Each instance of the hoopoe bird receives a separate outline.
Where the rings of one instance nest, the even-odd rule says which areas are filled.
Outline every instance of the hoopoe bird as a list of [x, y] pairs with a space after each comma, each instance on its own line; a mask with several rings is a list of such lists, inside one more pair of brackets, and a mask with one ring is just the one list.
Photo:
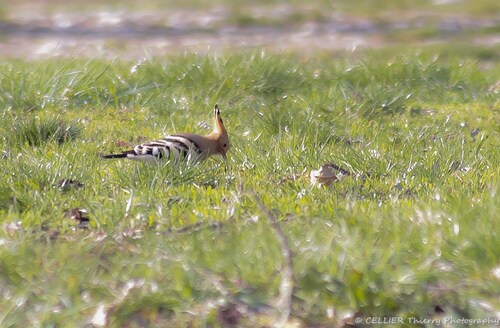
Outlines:
[[222, 119], [218, 105], [214, 106], [213, 129], [211, 133], [205, 136], [188, 133], [180, 133], [166, 136], [165, 138], [141, 144], [136, 146], [132, 149], [116, 154], [101, 155], [102, 158], [124, 158], [149, 162], [162, 162], [164, 161], [177, 163], [182, 160], [192, 163], [202, 161], [213, 155], [221, 155], [226, 161], [226, 154], [230, 148], [229, 138]]

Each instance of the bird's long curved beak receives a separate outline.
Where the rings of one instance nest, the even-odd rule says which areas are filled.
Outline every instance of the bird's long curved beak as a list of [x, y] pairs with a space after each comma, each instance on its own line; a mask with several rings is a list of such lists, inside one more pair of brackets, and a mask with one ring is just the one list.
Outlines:
[[226, 174], [228, 171], [228, 162], [226, 152], [222, 152], [222, 156], [224, 161], [225, 169]]

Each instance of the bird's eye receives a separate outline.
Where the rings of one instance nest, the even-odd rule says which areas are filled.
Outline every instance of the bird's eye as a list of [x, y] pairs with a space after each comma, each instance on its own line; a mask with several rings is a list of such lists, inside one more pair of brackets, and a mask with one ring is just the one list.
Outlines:
[[226, 142], [225, 144], [224, 142], [223, 147], [226, 148], [227, 146]]

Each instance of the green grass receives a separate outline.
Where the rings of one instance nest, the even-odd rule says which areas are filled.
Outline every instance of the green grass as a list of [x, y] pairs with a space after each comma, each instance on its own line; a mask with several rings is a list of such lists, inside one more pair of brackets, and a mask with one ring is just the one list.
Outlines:
[[[110, 326], [223, 326], [223, 310], [241, 302], [254, 309], [240, 317], [239, 326], [271, 326], [278, 316], [276, 305], [284, 259], [278, 235], [266, 218], [276, 216], [292, 250], [295, 278], [290, 321], [308, 326], [341, 326], [343, 315], [435, 318], [435, 306], [443, 307], [446, 317], [489, 318], [499, 307], [500, 280], [493, 272], [500, 265], [499, 216], [499, 96], [494, 86], [500, 79], [499, 52], [494, 48], [442, 48], [393, 49], [332, 55], [325, 53], [306, 58], [293, 54], [240, 53], [200, 56], [191, 54], [151, 58], [131, 74], [134, 63], [119, 61], [52, 60], [36, 62], [12, 61], [0, 64], [1, 146], [4, 154], [0, 162], [0, 326], [87, 326], [101, 307]], [[219, 103], [233, 145], [227, 166], [218, 158], [194, 167], [155, 167], [127, 161], [103, 161], [98, 155], [173, 131], [206, 132], [198, 123], [209, 122], [212, 105]], [[308, 179], [309, 171], [332, 161], [354, 173], [328, 188], [312, 188]], [[82, 230], [64, 212], [79, 207], [88, 210], [91, 227]], [[84, 184], [82, 188], [60, 187], [65, 178]], [[267, 210], [259, 209], [254, 193], [259, 195]]]

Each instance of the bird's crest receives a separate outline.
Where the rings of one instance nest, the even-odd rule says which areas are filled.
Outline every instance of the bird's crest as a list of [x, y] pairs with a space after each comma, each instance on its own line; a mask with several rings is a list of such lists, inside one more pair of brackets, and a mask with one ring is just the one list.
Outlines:
[[211, 134], [215, 139], [217, 144], [216, 148], [216, 152], [222, 155], [225, 160], [227, 151], [231, 148], [230, 142], [229, 141], [229, 137], [226, 130], [221, 117], [220, 110], [217, 103], [214, 108], [214, 113], [213, 124], [214, 122], [213, 131]]
[[221, 118], [220, 110], [217, 104], [216, 104], [214, 108], [213, 131], [215, 133], [221, 135], [227, 135], [227, 132], [223, 123], [222, 116]]

